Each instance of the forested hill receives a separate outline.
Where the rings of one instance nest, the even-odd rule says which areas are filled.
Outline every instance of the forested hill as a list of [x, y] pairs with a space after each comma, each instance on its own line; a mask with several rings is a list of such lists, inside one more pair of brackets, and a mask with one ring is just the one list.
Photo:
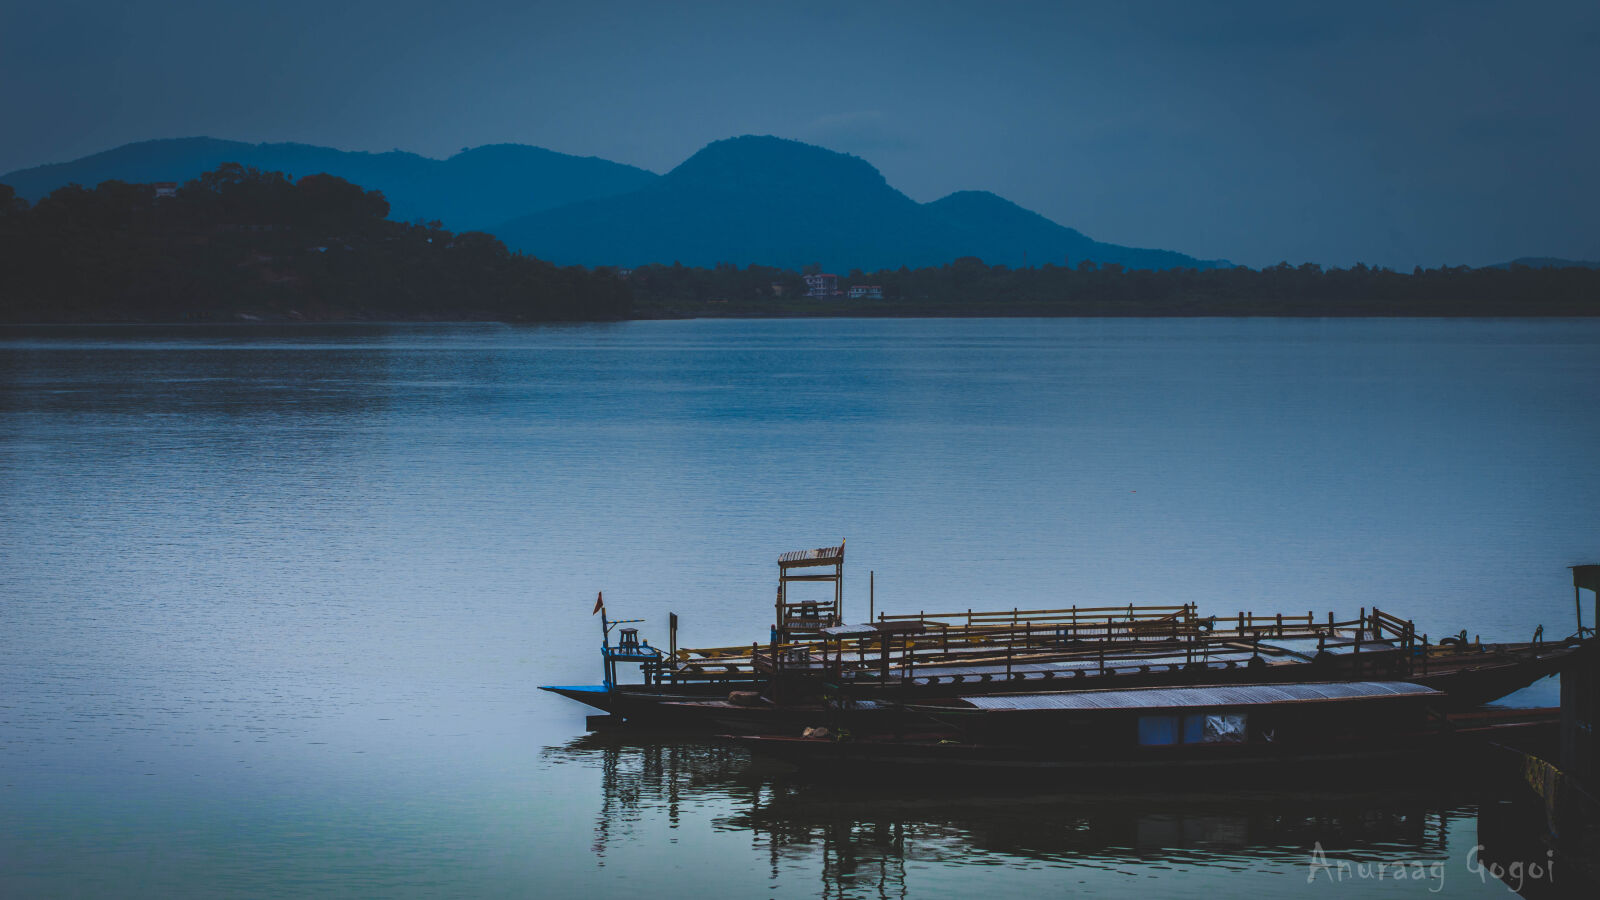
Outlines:
[[498, 239], [480, 232], [452, 233], [437, 224], [406, 224], [388, 220], [389, 206], [382, 194], [323, 173], [291, 181], [285, 175], [228, 163], [163, 196], [154, 185], [107, 181], [90, 190], [74, 185], [55, 190], [32, 207], [9, 187], [0, 184], [0, 322], [210, 321], [261, 318], [297, 320], [472, 320], [527, 321], [615, 319], [630, 315], [630, 289], [614, 272], [564, 268], [508, 251]]
[[16, 171], [0, 177], [0, 183], [10, 184], [20, 196], [34, 203], [67, 184], [96, 185], [108, 179], [129, 182], [186, 182], [229, 161], [264, 171], [282, 171], [291, 176], [328, 173], [383, 193], [390, 204], [392, 217], [401, 221], [438, 220], [451, 230], [485, 230], [508, 219], [544, 209], [638, 189], [660, 177], [646, 170], [594, 157], [578, 157], [528, 145], [502, 144], [466, 149], [442, 161], [399, 150], [381, 153], [354, 152], [298, 143], [250, 143], [201, 137], [144, 141], [125, 145], [75, 160]]

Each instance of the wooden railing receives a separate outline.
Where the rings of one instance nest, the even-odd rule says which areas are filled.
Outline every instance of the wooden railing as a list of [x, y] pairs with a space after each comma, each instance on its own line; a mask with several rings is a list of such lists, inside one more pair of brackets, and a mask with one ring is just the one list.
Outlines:
[[1052, 609], [969, 610], [951, 613], [879, 614], [877, 622], [915, 621], [931, 625], [957, 626], [1016, 625], [1027, 623], [1065, 623], [1075, 625], [1100, 625], [1149, 621], [1182, 620], [1193, 618], [1195, 608], [1192, 603], [1179, 606], [1073, 607]]
[[[1414, 624], [1376, 609], [1350, 621], [1336, 621], [1331, 613], [1320, 621], [1312, 613], [1260, 615], [1242, 610], [1233, 616], [1197, 616], [1193, 605], [1169, 607], [1109, 607], [1056, 610], [963, 611], [959, 613], [880, 616], [878, 622], [919, 622], [927, 629], [920, 634], [896, 634], [889, 639], [890, 669], [990, 664], [1024, 655], [1031, 661], [1183, 655], [1188, 660], [1220, 651], [1245, 651], [1270, 657], [1282, 654], [1258, 645], [1262, 640], [1315, 639], [1319, 650], [1328, 642], [1347, 644], [1357, 653], [1386, 649], [1412, 650], [1417, 644]], [[811, 639], [772, 646], [757, 644], [680, 650], [660, 667], [663, 677], [677, 681], [746, 680], [784, 668], [876, 671], [883, 669], [883, 637], [875, 634], [832, 639]]]

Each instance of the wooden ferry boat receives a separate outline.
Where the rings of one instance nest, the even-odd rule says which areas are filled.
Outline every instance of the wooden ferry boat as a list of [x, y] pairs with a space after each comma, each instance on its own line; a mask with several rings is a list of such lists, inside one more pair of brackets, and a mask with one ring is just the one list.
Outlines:
[[[1081, 607], [880, 615], [865, 624], [845, 624], [841, 613], [844, 542], [837, 546], [781, 555], [774, 624], [767, 644], [699, 649], [677, 648], [677, 616], [670, 617], [668, 649], [651, 647], [633, 628], [622, 628], [616, 645], [610, 639], [612, 628], [638, 622], [602, 620], [603, 684], [543, 687], [636, 724], [731, 727], [730, 721], [748, 720], [736, 730], [758, 730], [785, 717], [815, 719], [830, 711], [857, 713], [945, 697], [1059, 690], [1214, 684], [1273, 683], [1379, 678], [1414, 682], [1448, 695], [1448, 702], [1461, 709], [1494, 700], [1554, 672], [1573, 643], [1484, 644], [1464, 636], [1433, 643], [1410, 622], [1374, 608], [1348, 621], [1297, 614], [1200, 616], [1194, 604], [1171, 606]], [[832, 586], [832, 598], [798, 599], [790, 588], [800, 581]], [[625, 684], [618, 677], [617, 663], [638, 664], [643, 683]]]

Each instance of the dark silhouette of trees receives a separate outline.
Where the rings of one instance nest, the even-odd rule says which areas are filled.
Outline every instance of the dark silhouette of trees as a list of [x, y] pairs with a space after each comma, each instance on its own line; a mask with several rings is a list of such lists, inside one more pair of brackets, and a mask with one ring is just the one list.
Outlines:
[[1227, 316], [1600, 316], [1600, 270], [1589, 268], [1419, 268], [1408, 275], [1360, 263], [1348, 269], [1281, 263], [1258, 271], [1247, 268], [1142, 270], [1084, 260], [1070, 266], [1053, 265], [1014, 269], [965, 256], [944, 266], [852, 273], [839, 285], [866, 284], [882, 286], [884, 300], [797, 300], [804, 286], [778, 293], [757, 288], [786, 274], [798, 284], [797, 274], [762, 269], [758, 278], [737, 270], [646, 267], [636, 271], [632, 283], [639, 315], [826, 315]]
[[29, 207], [8, 187], [0, 186], [0, 321], [22, 322], [226, 320], [240, 318], [359, 320], [403, 319], [532, 321], [614, 319], [630, 315], [631, 293], [614, 271], [563, 268], [507, 250], [498, 239], [480, 232], [452, 234], [435, 222], [406, 224], [388, 220], [389, 205], [381, 194], [322, 173], [292, 181], [284, 174], [225, 164], [160, 197], [155, 186], [107, 180], [92, 190], [69, 184]]

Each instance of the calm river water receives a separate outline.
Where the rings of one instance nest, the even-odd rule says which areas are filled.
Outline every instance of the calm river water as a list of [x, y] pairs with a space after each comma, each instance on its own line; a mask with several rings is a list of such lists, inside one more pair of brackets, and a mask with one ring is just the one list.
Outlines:
[[[824, 320], [647, 322], [577, 327], [393, 326], [32, 328], [0, 331], [0, 891], [5, 896], [763, 897], [1312, 896], [1508, 896], [1506, 885], [1474, 868], [1482, 805], [1470, 790], [1365, 790], [1336, 783], [1293, 795], [990, 792], [948, 784], [880, 789], [793, 783], [780, 771], [719, 745], [585, 738], [582, 708], [534, 686], [598, 681], [596, 594], [658, 642], [673, 611], [688, 645], [744, 642], [767, 634], [779, 552], [848, 540], [846, 613], [864, 616], [871, 570], [879, 611], [1197, 602], [1203, 612], [1393, 610], [1431, 633], [1514, 640], [1575, 629], [1568, 565], [1600, 561], [1600, 321]], [[1310, 866], [1317, 846], [1332, 858], [1388, 865], [1333, 877]], [[1548, 682], [1518, 700], [1554, 702]]]

